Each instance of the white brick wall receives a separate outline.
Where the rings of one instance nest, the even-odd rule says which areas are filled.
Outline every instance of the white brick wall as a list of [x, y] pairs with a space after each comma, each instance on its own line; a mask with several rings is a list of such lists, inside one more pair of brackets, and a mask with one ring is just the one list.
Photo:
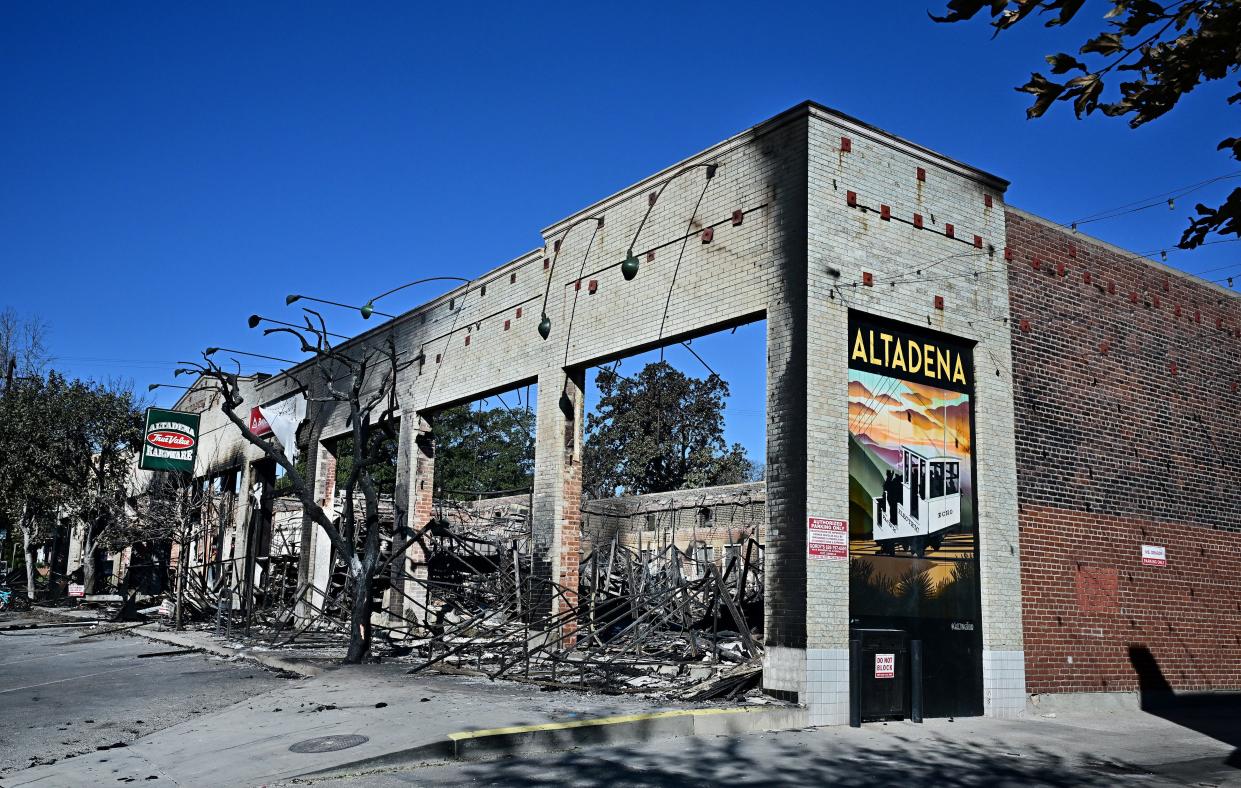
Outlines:
[[[809, 197], [810, 399], [806, 413], [811, 428], [807, 504], [811, 515], [848, 519], [847, 315], [849, 308], [975, 340], [975, 436], [982, 600], [982, 639], [986, 654], [1022, 654], [1014, 431], [1007, 280], [1003, 256], [1005, 232], [1001, 190], [1006, 185], [944, 158], [839, 117], [815, 111], [811, 119]], [[848, 647], [848, 563], [815, 561], [808, 569], [808, 647], [836, 650]], [[1024, 695], [1024, 680], [1007, 669], [984, 670], [984, 696], [989, 714], [1001, 713]], [[847, 698], [847, 680], [818, 679], [810, 662], [811, 716], [820, 703], [837, 710], [824, 716], [840, 723], [840, 698]], [[893, 216], [912, 222], [914, 212], [923, 215], [924, 229], [880, 218], [880, 205], [889, 205]], [[944, 236], [946, 223], [953, 223], [955, 237], [971, 243], [974, 235], [982, 236], [983, 250]], [[847, 206], [847, 192], [855, 191], [859, 205], [872, 207], [873, 212]], [[874, 274], [874, 287], [861, 286], [863, 271]], [[943, 311], [933, 308], [936, 294], [944, 297]], [[851, 152], [842, 152], [841, 137], [849, 137]], [[926, 171], [925, 182], [916, 177], [919, 166]], [[829, 266], [840, 271], [839, 279], [828, 273]]]
[[[567, 373], [584, 367], [754, 318], [767, 317], [768, 332], [767, 685], [803, 696], [816, 723], [847, 720], [848, 562], [805, 562], [805, 516], [848, 518], [847, 314], [849, 307], [976, 340], [976, 453], [981, 562], [985, 697], [989, 713], [1007, 713], [1025, 689], [1013, 665], [1022, 652], [1010, 348], [1002, 198], [1003, 182], [819, 107], [802, 105], [626, 189], [544, 230], [544, 245], [352, 342], [359, 347], [395, 331], [403, 362], [425, 354], [425, 363], [410, 365], [398, 383], [400, 406], [407, 418], [535, 381], [539, 384], [535, 527], [542, 534], [563, 532], [565, 424], [557, 404]], [[856, 191], [863, 206], [889, 205], [897, 218], [923, 214], [925, 230], [846, 205], [846, 191]], [[708, 183], [700, 167], [669, 182], [635, 240], [652, 192], [685, 166], [718, 162], [718, 174]], [[967, 242], [976, 234], [996, 249], [993, 257], [941, 234], [949, 221]], [[324, 438], [344, 431], [344, 414], [327, 407], [319, 422]], [[635, 280], [626, 283], [618, 269], [631, 244], [642, 265]], [[288, 390], [288, 378], [275, 378], [260, 389], [265, 402]], [[552, 334], [545, 342], [536, 332], [545, 293]], [[854, 287], [865, 270], [880, 280], [874, 288]], [[698, 230], [713, 227], [714, 242], [703, 245]], [[840, 152], [840, 136], [851, 138], [852, 151]], [[945, 297], [943, 312], [931, 306], [935, 294]], [[739, 227], [730, 220], [736, 209], [745, 212]], [[918, 166], [927, 170], [925, 183], [915, 179]]]

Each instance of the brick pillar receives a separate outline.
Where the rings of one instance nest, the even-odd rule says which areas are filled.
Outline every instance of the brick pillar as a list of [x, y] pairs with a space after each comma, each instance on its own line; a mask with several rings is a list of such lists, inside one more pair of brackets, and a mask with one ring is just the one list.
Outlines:
[[248, 549], [251, 536], [251, 523], [252, 507], [250, 495], [250, 487], [256, 478], [253, 467], [253, 463], [246, 460], [238, 471], [238, 492], [234, 499], [231, 528], [232, 549], [230, 558], [227, 543], [223, 558], [228, 561], [230, 586], [235, 600], [244, 599], [246, 587], [245, 579], [247, 567], [252, 560]]
[[[332, 545], [326, 533], [311, 519], [303, 518], [303, 529], [309, 532], [309, 539], [302, 540], [308, 551], [301, 564], [307, 569], [301, 580], [308, 582], [304, 597], [313, 604], [314, 609], [305, 606], [302, 615], [309, 617], [317, 615], [315, 609], [322, 609], [326, 589], [330, 578], [332, 563]], [[336, 459], [320, 441], [311, 443], [311, 451], [317, 452], [314, 461], [314, 498], [330, 517], [336, 482]]]
[[[397, 526], [404, 524], [415, 532], [425, 527], [433, 516], [433, 483], [435, 462], [432, 425], [418, 414], [411, 413], [402, 418], [397, 472], [396, 499], [404, 503], [397, 512]], [[392, 625], [398, 628], [419, 626], [426, 621], [426, 607], [428, 600], [426, 555], [421, 545], [416, 543], [407, 548], [403, 561], [393, 561], [391, 584], [386, 607], [392, 618]]]
[[[532, 521], [534, 562], [531, 606], [536, 628], [543, 630], [548, 628], [547, 616], [563, 613], [577, 602], [578, 581], [581, 556], [581, 499], [582, 489], [581, 456], [583, 440], [584, 402], [584, 371], [555, 369], [540, 375], [538, 388], [536, 453]], [[559, 634], [565, 636], [565, 645], [573, 645], [577, 622], [567, 622]], [[557, 595], [545, 581], [552, 581], [561, 587], [562, 593]]]

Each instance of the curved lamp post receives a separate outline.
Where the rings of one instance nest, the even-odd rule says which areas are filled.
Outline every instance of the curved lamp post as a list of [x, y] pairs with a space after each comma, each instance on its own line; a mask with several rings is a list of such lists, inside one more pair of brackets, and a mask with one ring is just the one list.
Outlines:
[[599, 227], [603, 226], [604, 220], [602, 216], [587, 216], [577, 220], [564, 229], [553, 245], [554, 250], [547, 276], [547, 281], [541, 307], [541, 319], [537, 328], [539, 334], [545, 341], [549, 337], [552, 325], [551, 319], [546, 312], [546, 307], [550, 291], [550, 287], [561, 248], [571, 231], [579, 226], [592, 221], [596, 223], [596, 232]]
[[368, 300], [366, 304], [359, 308], [361, 315], [364, 319], [369, 319], [372, 314], [379, 314], [389, 317], [393, 317], [376, 311], [374, 307], [374, 302], [394, 293], [412, 286], [424, 283], [436, 281], [455, 281], [468, 284], [471, 280], [459, 277], [447, 276], [436, 276], [416, 280], [394, 288]]
[[209, 347], [204, 350], [204, 356], [211, 356], [220, 351], [241, 355], [277, 361], [292, 364], [297, 364], [302, 362], [272, 356], [226, 348], [216, 347]]
[[[305, 300], [344, 308], [354, 310], [360, 310], [361, 307], [299, 294], [291, 294], [286, 296], [286, 305], [290, 305], [299, 300]], [[372, 310], [374, 314], [379, 314], [384, 317], [393, 318], [396, 316]]]
[[[253, 313], [248, 319], [248, 326], [253, 329], [258, 327], [261, 322], [266, 322], [299, 330], [306, 331], [306, 327], [283, 321], [273, 319], [262, 316]], [[342, 339], [349, 339], [348, 336], [327, 332], [327, 335]]]
[[174, 388], [178, 389], [191, 390], [192, 387], [172, 384], [160, 383], [148, 384], [148, 393], [159, 388]]
[[675, 173], [662, 183], [657, 191], [649, 198], [648, 207], [629, 245], [627, 255], [621, 266], [621, 271], [625, 280], [631, 280], [637, 275], [640, 265], [639, 261], [633, 250], [639, 238], [640, 234], [654, 207], [666, 187], [682, 175], [699, 168], [705, 168], [707, 180], [711, 180], [715, 175], [718, 169], [718, 163], [713, 162], [709, 163], [700, 163], [689, 165]]

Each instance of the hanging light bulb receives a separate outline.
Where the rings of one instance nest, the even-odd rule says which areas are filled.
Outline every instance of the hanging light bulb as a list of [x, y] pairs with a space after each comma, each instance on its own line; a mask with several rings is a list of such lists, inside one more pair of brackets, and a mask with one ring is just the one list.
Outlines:
[[1167, 251], [1165, 250], [1161, 250], [1160, 254], [1161, 256], [1161, 260], [1166, 262], [1167, 258]]
[[638, 274], [640, 264], [638, 259], [631, 248], [626, 258], [622, 264], [621, 269], [622, 274], [625, 280], [630, 281]]
[[551, 329], [551, 319], [544, 313], [540, 322], [538, 325], [538, 331], [541, 337], [545, 340], [549, 337]]
[[359, 310], [363, 319], [369, 319], [373, 313], [374, 309], [373, 302], [369, 302], [362, 306]]
[[1172, 210], [1175, 208], [1174, 198], [1169, 198], [1167, 202], [1168, 204], [1169, 209]]

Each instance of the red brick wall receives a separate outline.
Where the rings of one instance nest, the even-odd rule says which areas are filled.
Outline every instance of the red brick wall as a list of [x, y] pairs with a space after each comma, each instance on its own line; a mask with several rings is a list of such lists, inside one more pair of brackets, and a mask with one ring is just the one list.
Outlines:
[[[1030, 693], [1135, 690], [1138, 678], [1128, 658], [1131, 645], [1148, 647], [1166, 680], [1176, 689], [1241, 688], [1241, 391], [1241, 298], [1011, 210], [1007, 215], [1016, 423], [1027, 685]], [[1164, 545], [1169, 558], [1167, 567], [1142, 566], [1141, 545]]]

